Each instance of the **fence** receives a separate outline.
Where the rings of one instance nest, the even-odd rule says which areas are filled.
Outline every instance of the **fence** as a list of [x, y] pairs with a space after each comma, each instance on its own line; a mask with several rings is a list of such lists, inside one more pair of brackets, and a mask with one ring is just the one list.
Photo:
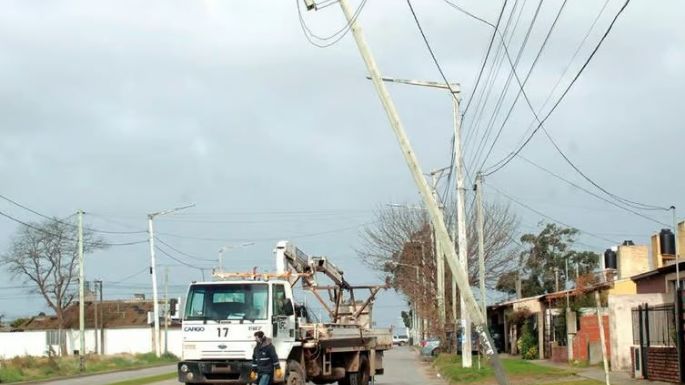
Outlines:
[[633, 341], [635, 345], [660, 346], [675, 347], [677, 340], [677, 331], [675, 323], [675, 309], [674, 305], [664, 305], [651, 307], [646, 305], [632, 309], [632, 321]]

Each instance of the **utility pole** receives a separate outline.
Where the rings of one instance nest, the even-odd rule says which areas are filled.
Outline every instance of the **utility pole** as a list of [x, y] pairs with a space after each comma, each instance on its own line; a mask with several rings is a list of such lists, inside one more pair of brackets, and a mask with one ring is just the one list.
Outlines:
[[105, 353], [105, 347], [104, 343], [105, 339], [104, 332], [104, 318], [103, 295], [103, 284], [102, 280], [98, 280], [99, 291], [100, 313], [100, 344], [101, 354], [104, 355]]
[[[407, 137], [395, 106], [383, 82], [375, 61], [366, 43], [357, 18], [353, 14], [347, 0], [338, 0], [349, 25], [361, 55], [372, 78], [376, 90], [387, 114], [408, 166], [429, 213], [436, 235], [439, 239], [449, 266], [456, 279], [467, 310], [471, 315], [482, 342], [485, 352], [490, 356], [497, 381], [500, 385], [504, 385], [508, 383], [502, 364], [494, 348], [493, 340], [484, 326], [484, 317], [470, 288], [469, 280], [465, 268], [458, 262], [459, 258], [453, 247], [441, 212], [437, 204], [431, 195], [429, 187], [421, 172], [420, 166]], [[465, 246], [465, 242], [460, 242], [460, 249]], [[311, 1], [307, 9], [313, 9]]]
[[[479, 172], [476, 177], [476, 181], [477, 217], [478, 245], [479, 269], [480, 288], [481, 296], [481, 303], [483, 314], [487, 315], [485, 284], [485, 272], [484, 249], [484, 216], [482, 196], [482, 173]], [[486, 327], [487, 325], [487, 316], [486, 318]]]
[[159, 309], [157, 283], [155, 254], [154, 235], [154, 228], [153, 221], [155, 217], [164, 215], [195, 206], [194, 203], [190, 205], [184, 206], [148, 214], [148, 229], [150, 253], [150, 272], [152, 281], [153, 303], [154, 329], [154, 336], [153, 338], [156, 356], [161, 357], [160, 327], [159, 320]]
[[79, 329], [80, 333], [79, 342], [79, 371], [81, 372], [85, 371], [85, 296], [84, 257], [83, 234], [83, 211], [79, 209], [77, 213], [78, 217], [78, 228], [77, 243], [79, 266]]
[[99, 354], [98, 331], [98, 314], [97, 291], [98, 287], [97, 285], [98, 281], [93, 281], [93, 288], [95, 292], [93, 293], [94, 297], [92, 302], [94, 306], [94, 327], [93, 325], [94, 333], [94, 348], [95, 354]]
[[[436, 278], [438, 310], [441, 330], [444, 330], [446, 319], [445, 292], [445, 260], [439, 240], [437, 236], [434, 236], [434, 246], [436, 261]], [[439, 197], [437, 191], [437, 185], [442, 174], [447, 169], [443, 168], [444, 169], [434, 170], [430, 172], [432, 183], [432, 193], [434, 200], [442, 207], [439, 202]]]
[[169, 312], [168, 287], [168, 280], [169, 270], [168, 265], [165, 269], [165, 297], [164, 301], [165, 305], [165, 309], [164, 340], [164, 354], [168, 353], [168, 334]]
[[[458, 254], [461, 263], [468, 283], [468, 264], [466, 227], [465, 204], [464, 172], [461, 136], [461, 119], [459, 102], [460, 98], [459, 95], [453, 95], [454, 132], [455, 142], [454, 148], [455, 154], [455, 165], [457, 185], [457, 210]], [[468, 368], [472, 368], [472, 360], [471, 323], [469, 313], [474, 313], [465, 311], [466, 308], [463, 287], [460, 291], [460, 302], [463, 331], [462, 338], [462, 367]], [[485, 323], [486, 314], [483, 312], [481, 326], [487, 330]], [[474, 302], [477, 310], [478, 306], [474, 297]], [[470, 284], [468, 289], [470, 293]]]
[[599, 328], [600, 334], [600, 340], [603, 359], [603, 365], [605, 376], [605, 384], [610, 385], [609, 367], [608, 365], [607, 352], [605, 338], [603, 320], [601, 313], [601, 304], [599, 291], [595, 290], [594, 294], [596, 305], [596, 309]]

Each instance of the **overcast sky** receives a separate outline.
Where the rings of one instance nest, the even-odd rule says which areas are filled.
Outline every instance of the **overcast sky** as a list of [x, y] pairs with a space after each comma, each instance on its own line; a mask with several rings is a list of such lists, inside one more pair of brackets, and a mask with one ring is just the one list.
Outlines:
[[[187, 254], [213, 260], [222, 245], [252, 241], [256, 244], [227, 252], [227, 268], [242, 270], [257, 265], [268, 271], [273, 261], [271, 251], [277, 239], [292, 239], [309, 254], [332, 256], [353, 282], [367, 283], [377, 278], [356, 257], [360, 226], [373, 220], [372, 210], [387, 203], [419, 203], [418, 194], [350, 34], [327, 50], [310, 45], [302, 32], [295, 1], [81, 1], [3, 1], [0, 22], [0, 192], [44, 214], [67, 217], [80, 208], [88, 212], [87, 223], [100, 229], [122, 231], [146, 230], [146, 213], [193, 202], [197, 207], [156, 221], [161, 239]], [[685, 5], [680, 1], [632, 1], [599, 51], [545, 127], [577, 166], [609, 191], [634, 201], [684, 208], [682, 171], [682, 91], [685, 85]], [[486, 179], [485, 199], [507, 201], [492, 186], [555, 219], [596, 235], [583, 235], [580, 240], [598, 252], [625, 238], [643, 242], [663, 225], [629, 214], [576, 189], [516, 158], [509, 165]], [[383, 75], [403, 78], [441, 80], [404, 1], [369, 0], [359, 18]], [[456, 11], [441, 0], [414, 0], [416, 12], [450, 82], [461, 82], [465, 105], [471, 95], [493, 29]], [[447, 166], [450, 160], [451, 101], [443, 91], [388, 85], [424, 170]], [[525, 88], [532, 103], [539, 110], [605, 2], [568, 2]], [[144, 243], [87, 255], [87, 279], [104, 279], [106, 297], [130, 297], [133, 292], [149, 293], [149, 247]], [[478, 124], [476, 100], [464, 120], [466, 161], [471, 173], [479, 167], [473, 160], [496, 101], [504, 87], [508, 71], [506, 60], [493, 82], [490, 99]], [[531, 114], [521, 97], [484, 167], [489, 167], [515, 148], [531, 123]], [[520, 154], [593, 191], [559, 156], [540, 132]], [[542, 6], [517, 70], [524, 78], [562, 2], [546, 1]], [[584, 61], [624, 1], [610, 0], [553, 96], [553, 102]], [[503, 27], [516, 3], [507, 39], [511, 56], [516, 56], [538, 2], [509, 1], [502, 23]], [[1, 290], [0, 312], [11, 318], [46, 310], [41, 299], [19, 288]], [[303, 14], [308, 27], [320, 36], [333, 33], [346, 25], [339, 8], [335, 6]], [[169, 265], [171, 293], [179, 296], [187, 283], [201, 274], [160, 255], [159, 264]], [[376, 320], [381, 324], [396, 322], [403, 305], [399, 296], [387, 292], [378, 302]], [[495, 24], [502, 2], [452, 0], [477, 15]], [[533, 231], [543, 217], [513, 204], [522, 221], [521, 232]], [[494, 122], [488, 148], [516, 92], [514, 81]], [[6, 250], [17, 223], [0, 220], [0, 249]], [[23, 220], [39, 220], [37, 216], [1, 201], [0, 210]], [[109, 242], [140, 241], [146, 234], [107, 235]], [[669, 213], [645, 212], [663, 223], [670, 223]], [[1, 271], [7, 286], [21, 284]], [[210, 267], [216, 264], [203, 260], [198, 266]], [[187, 263], [190, 257], [172, 253]]]

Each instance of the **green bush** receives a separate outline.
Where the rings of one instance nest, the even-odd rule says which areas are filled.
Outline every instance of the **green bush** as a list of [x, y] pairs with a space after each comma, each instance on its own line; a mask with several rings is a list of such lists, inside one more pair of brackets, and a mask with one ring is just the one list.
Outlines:
[[537, 340], [533, 332], [532, 327], [529, 321], [525, 321], [522, 327], [522, 331], [521, 336], [517, 342], [517, 346], [521, 353], [523, 359], [537, 359], [538, 357]]

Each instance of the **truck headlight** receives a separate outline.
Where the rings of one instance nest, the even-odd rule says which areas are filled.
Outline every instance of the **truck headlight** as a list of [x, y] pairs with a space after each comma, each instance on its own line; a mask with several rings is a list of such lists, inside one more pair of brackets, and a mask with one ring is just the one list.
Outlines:
[[192, 372], [188, 372], [190, 373], [187, 373], [186, 377], [188, 381], [192, 381], [194, 378], [194, 376]]
[[185, 373], [188, 372], [189, 369], [187, 365], [186, 364], [182, 364], [180, 367], [181, 372]]

